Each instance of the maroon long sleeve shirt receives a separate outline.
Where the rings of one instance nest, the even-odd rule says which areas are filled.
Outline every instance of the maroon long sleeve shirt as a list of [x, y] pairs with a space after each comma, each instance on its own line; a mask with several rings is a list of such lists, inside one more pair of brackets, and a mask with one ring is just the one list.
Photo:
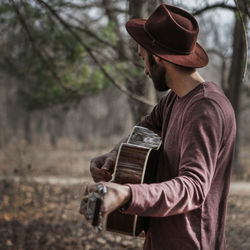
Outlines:
[[150, 217], [144, 245], [144, 249], [162, 250], [167, 249], [178, 249], [193, 250], [198, 249], [211, 250], [216, 249], [220, 250], [225, 249], [225, 222], [227, 198], [229, 190], [230, 179], [236, 129], [234, 113], [230, 103], [221, 90], [214, 83], [206, 82], [199, 85], [181, 99], [172, 91], [162, 98], [158, 105], [153, 110], [140, 124], [160, 133], [163, 141], [163, 148], [157, 169], [157, 182], [150, 184], [129, 184], [132, 192], [131, 204], [126, 213]]

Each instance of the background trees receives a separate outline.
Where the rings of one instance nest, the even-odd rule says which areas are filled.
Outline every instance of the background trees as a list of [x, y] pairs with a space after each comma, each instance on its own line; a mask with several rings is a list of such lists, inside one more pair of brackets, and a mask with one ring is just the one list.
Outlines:
[[[29, 110], [33, 111], [58, 107], [64, 107], [64, 110], [72, 110], [72, 104], [78, 104], [88, 97], [101, 92], [114, 86], [129, 97], [129, 101], [123, 104], [129, 106], [133, 121], [137, 122], [147, 113], [151, 110], [158, 97], [148, 79], [144, 78], [141, 61], [137, 57], [135, 44], [125, 32], [124, 23], [130, 18], [146, 18], [158, 4], [163, 2], [176, 5], [184, 8], [196, 15], [199, 20], [201, 29], [200, 40], [209, 53], [211, 61], [211, 68], [216, 65], [213, 70], [218, 75], [217, 79], [232, 103], [239, 124], [242, 104], [247, 111], [249, 87], [248, 77], [243, 78], [245, 70], [247, 46], [245, 35], [248, 29], [249, 7], [249, 0], [227, 1], [190, 1], [188, 4], [181, 0], [176, 1], [144, 0], [133, 1], [123, 0], [87, 0], [77, 1], [57, 0], [53, 1], [41, 0], [3, 0], [0, 4], [0, 27], [1, 37], [0, 42], [1, 52], [0, 59], [1, 71], [18, 79], [22, 83], [15, 87], [19, 103]], [[224, 27], [221, 26], [218, 16], [222, 18], [221, 23], [225, 23], [226, 15], [230, 19]], [[27, 129], [30, 125], [30, 119], [26, 118], [26, 124]], [[31, 111], [27, 111], [25, 118], [30, 116]], [[55, 141], [57, 136], [52, 136]], [[208, 75], [206, 70], [204, 74]]]

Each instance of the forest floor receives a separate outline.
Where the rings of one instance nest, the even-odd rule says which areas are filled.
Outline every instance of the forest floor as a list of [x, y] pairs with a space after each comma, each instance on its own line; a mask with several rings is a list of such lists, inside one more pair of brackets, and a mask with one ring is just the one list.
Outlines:
[[[24, 152], [18, 156], [18, 160], [0, 153], [0, 250], [45, 250], [50, 249], [61, 250], [65, 249], [74, 250], [81, 249], [88, 250], [103, 249], [101, 250], [110, 249], [116, 250], [123, 249], [141, 249], [143, 244], [143, 239], [139, 238], [135, 238], [107, 232], [98, 233], [94, 232], [93, 228], [88, 224], [78, 212], [80, 200], [85, 181], [90, 181], [88, 170], [89, 164], [89, 160], [93, 157], [105, 151], [106, 150], [90, 150], [79, 153], [66, 151], [62, 152], [53, 152], [49, 151], [43, 152], [33, 152], [31, 156]], [[250, 193], [249, 184], [244, 185], [233, 182], [229, 197], [227, 216], [226, 237], [227, 235], [227, 249], [232, 250], [236, 250], [241, 249], [246, 250], [250, 250]]]

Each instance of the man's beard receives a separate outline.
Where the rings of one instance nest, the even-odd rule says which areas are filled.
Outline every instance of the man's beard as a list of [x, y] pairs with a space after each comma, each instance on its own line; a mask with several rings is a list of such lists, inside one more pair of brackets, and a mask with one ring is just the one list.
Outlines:
[[162, 92], [165, 91], [169, 90], [169, 88], [166, 83], [166, 69], [158, 64], [157, 63], [154, 58], [152, 54], [150, 53], [148, 53], [148, 58], [150, 69], [149, 67], [150, 75], [151, 76], [155, 89]]

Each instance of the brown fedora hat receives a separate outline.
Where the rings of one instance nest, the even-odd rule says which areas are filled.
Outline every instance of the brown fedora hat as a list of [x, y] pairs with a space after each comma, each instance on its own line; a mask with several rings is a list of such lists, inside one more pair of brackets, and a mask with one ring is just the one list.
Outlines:
[[158, 7], [148, 19], [135, 19], [129, 20], [126, 24], [126, 28], [129, 34], [143, 47], [148, 51], [162, 59], [181, 66], [193, 68], [200, 68], [206, 66], [209, 60], [207, 55], [203, 48], [197, 43], [199, 28], [197, 21], [191, 14], [179, 8], [172, 6], [163, 4]]

